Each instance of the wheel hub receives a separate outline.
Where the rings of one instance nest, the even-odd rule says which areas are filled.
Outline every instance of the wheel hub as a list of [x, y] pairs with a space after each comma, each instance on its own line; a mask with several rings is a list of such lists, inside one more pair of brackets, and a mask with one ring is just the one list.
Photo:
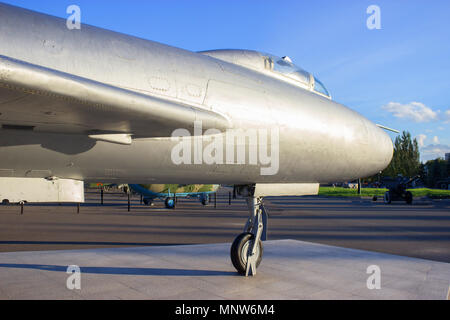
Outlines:
[[[241, 252], [241, 258], [244, 265], [248, 264], [247, 263], [248, 257], [248, 252], [250, 245], [254, 243], [254, 240], [249, 240], [251, 241], [247, 241], [242, 247]], [[260, 248], [259, 244], [256, 248], [256, 252], [255, 253], [258, 259], [260, 255]]]

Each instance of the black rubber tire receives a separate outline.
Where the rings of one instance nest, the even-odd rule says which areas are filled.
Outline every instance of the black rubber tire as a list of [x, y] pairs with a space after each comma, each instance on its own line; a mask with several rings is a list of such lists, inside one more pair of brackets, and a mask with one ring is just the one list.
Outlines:
[[209, 204], [209, 199], [205, 198], [203, 198], [201, 202], [203, 206], [205, 206]]
[[392, 200], [391, 201], [391, 196], [389, 191], [387, 191], [386, 193], [385, 191], [384, 198], [384, 203], [387, 204], [391, 204]]
[[413, 196], [411, 192], [409, 191], [408, 190], [405, 194], [405, 200], [408, 205], [411, 205], [413, 201]]
[[[168, 209], [175, 209], [176, 203], [175, 199], [169, 197], [165, 199], [165, 207]], [[170, 201], [172, 200], [173, 205], [170, 205]]]
[[[255, 236], [251, 233], [243, 233], [236, 237], [231, 247], [230, 254], [231, 260], [234, 267], [235, 267], [239, 274], [245, 275], [246, 271], [247, 264], [243, 257], [243, 249], [246, 243], [253, 240]], [[259, 242], [259, 256], [256, 263], [257, 268], [260, 264], [262, 259], [263, 253], [263, 246], [261, 240]]]

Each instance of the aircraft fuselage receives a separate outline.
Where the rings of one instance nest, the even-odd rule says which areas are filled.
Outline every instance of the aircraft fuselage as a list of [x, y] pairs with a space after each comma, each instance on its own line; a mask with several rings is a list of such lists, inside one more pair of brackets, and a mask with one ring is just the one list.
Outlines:
[[[208, 164], [204, 161], [196, 161], [192, 155], [192, 163], [175, 164], [171, 158], [173, 149], [178, 143], [169, 136], [144, 138], [135, 137], [130, 145], [91, 140], [86, 134], [59, 132], [44, 121], [32, 130], [19, 130], [6, 126], [0, 132], [0, 177], [44, 177], [53, 176], [70, 179], [119, 183], [210, 183], [233, 184], [262, 183], [322, 183], [349, 180], [378, 173], [388, 165], [392, 157], [392, 143], [388, 135], [370, 121], [351, 109], [315, 93], [247, 68], [197, 53], [85, 25], [79, 30], [67, 30], [65, 20], [0, 4], [0, 55], [129, 90], [216, 112], [227, 118], [233, 129], [268, 130], [268, 134], [276, 128], [279, 139], [276, 147], [269, 138], [269, 153], [278, 149], [278, 159], [273, 158], [270, 164], [249, 164], [248, 155], [244, 164], [226, 162], [226, 132], [217, 133], [223, 138], [223, 163]], [[0, 116], [0, 125], [14, 125], [14, 110], [18, 109], [25, 98], [19, 94], [12, 96], [0, 96], [0, 104], [11, 105]], [[200, 145], [204, 150], [211, 139], [200, 136], [191, 138], [192, 145]], [[126, 132], [127, 123], [117, 123], [118, 132]], [[273, 168], [271, 174], [261, 174], [261, 168]], [[48, 122], [52, 121], [52, 113], [48, 113]]]

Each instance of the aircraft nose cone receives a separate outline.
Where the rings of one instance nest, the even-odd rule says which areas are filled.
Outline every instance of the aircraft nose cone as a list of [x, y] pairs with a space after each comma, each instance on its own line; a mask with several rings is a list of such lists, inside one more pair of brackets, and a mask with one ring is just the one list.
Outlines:
[[388, 167], [392, 159], [394, 150], [393, 144], [391, 139], [389, 135], [382, 129], [378, 127], [374, 124], [371, 125], [372, 137], [371, 142], [373, 153], [374, 160], [377, 165], [378, 172], [383, 170]]
[[379, 128], [381, 138], [380, 137], [382, 148], [382, 153], [383, 151], [385, 157], [385, 161], [384, 165], [385, 167], [389, 166], [390, 163], [393, 157], [394, 148], [393, 143], [389, 135], [383, 130]]

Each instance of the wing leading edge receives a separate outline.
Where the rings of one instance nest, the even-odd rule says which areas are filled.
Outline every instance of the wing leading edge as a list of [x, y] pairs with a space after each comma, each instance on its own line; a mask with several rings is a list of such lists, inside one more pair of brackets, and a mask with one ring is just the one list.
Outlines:
[[224, 130], [231, 126], [229, 120], [222, 115], [200, 107], [184, 104], [117, 87], [17, 60], [0, 55], [0, 123], [3, 128], [14, 129], [29, 129], [38, 132], [68, 133], [85, 134], [95, 137], [103, 137], [105, 141], [115, 142], [114, 135], [128, 135], [136, 138], [145, 137], [168, 137], [176, 128], [184, 128], [193, 132], [194, 121], [201, 121], [204, 129], [212, 128]]

